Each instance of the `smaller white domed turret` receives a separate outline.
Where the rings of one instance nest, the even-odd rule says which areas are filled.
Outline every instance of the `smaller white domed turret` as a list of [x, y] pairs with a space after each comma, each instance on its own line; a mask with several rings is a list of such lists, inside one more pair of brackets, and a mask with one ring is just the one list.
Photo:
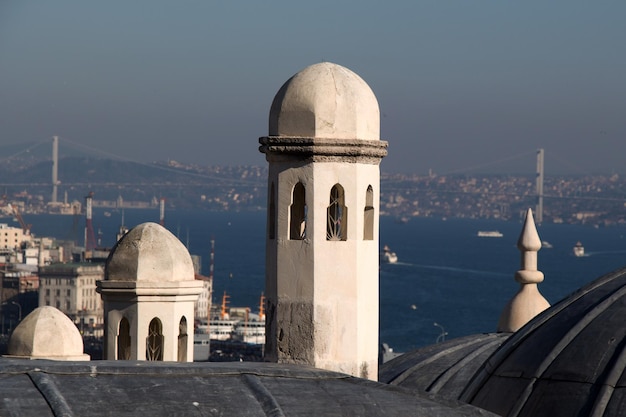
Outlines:
[[89, 355], [83, 353], [84, 344], [77, 328], [70, 318], [54, 307], [44, 306], [36, 309], [31, 313], [17, 326], [12, 335], [8, 347], [8, 356], [17, 358], [58, 360], [67, 361], [75, 361], [90, 360]]
[[184, 245], [171, 233], [159, 224], [149, 222], [138, 225], [123, 236], [112, 250], [105, 267], [105, 279], [97, 282], [97, 291], [102, 295], [104, 311], [105, 331], [104, 357], [110, 360], [158, 360], [187, 362], [193, 360], [193, 334], [194, 304], [204, 284], [196, 279], [191, 257]]

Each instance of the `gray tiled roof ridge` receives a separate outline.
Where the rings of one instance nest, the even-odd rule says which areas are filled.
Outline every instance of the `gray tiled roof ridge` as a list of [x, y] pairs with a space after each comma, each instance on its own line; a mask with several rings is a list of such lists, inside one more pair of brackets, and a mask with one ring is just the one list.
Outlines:
[[10, 359], [2, 358], [0, 362], [0, 414], [10, 411], [16, 415], [42, 416], [49, 415], [132, 415], [136, 409], [153, 416], [170, 415], [205, 415], [218, 412], [222, 415], [253, 416], [319, 416], [327, 415], [402, 416], [411, 415], [448, 416], [492, 416], [490, 412], [456, 401], [435, 400], [424, 395], [417, 396], [409, 390], [336, 372], [297, 365], [251, 362], [191, 363], [128, 361], [63, 362], [59, 361]]

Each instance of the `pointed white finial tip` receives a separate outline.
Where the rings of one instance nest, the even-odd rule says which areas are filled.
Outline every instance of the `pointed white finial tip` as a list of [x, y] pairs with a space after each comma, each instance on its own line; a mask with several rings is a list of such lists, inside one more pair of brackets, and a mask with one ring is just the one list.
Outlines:
[[517, 245], [522, 254], [521, 269], [516, 272], [515, 277], [516, 281], [521, 284], [520, 290], [507, 305], [501, 315], [497, 328], [499, 332], [515, 332], [538, 314], [550, 306], [546, 299], [541, 295], [536, 285], [543, 281], [544, 277], [543, 273], [537, 269], [537, 252], [541, 247], [541, 242], [536, 228], [531, 209], [527, 209], [526, 218]]
[[534, 220], [531, 207], [527, 211], [526, 216], [522, 230], [518, 240], [517, 245], [520, 250], [531, 251], [537, 251], [541, 249], [541, 241], [538, 234]]

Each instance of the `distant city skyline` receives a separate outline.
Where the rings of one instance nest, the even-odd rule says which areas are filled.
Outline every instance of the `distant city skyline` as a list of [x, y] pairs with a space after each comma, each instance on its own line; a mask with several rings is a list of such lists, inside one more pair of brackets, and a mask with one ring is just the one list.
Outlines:
[[353, 70], [369, 84], [380, 102], [382, 139], [389, 141], [389, 154], [381, 163], [382, 172], [415, 173], [530, 173], [535, 172], [535, 150], [544, 148], [546, 174], [626, 173], [622, 157], [626, 148], [626, 56], [624, 51], [626, 3], [599, 4], [567, 1], [510, 3], [467, 1], [330, 2], [325, 0], [298, 4], [291, 2], [166, 2], [161, 0], [128, 2], [32, 1], [4, 0], [0, 6], [0, 145], [34, 143], [57, 136], [77, 144], [139, 162], [171, 159], [206, 165], [264, 165], [264, 156], [258, 152], [258, 137], [267, 135], [269, 110], [273, 97], [283, 83], [302, 68], [320, 61], [331, 61]]

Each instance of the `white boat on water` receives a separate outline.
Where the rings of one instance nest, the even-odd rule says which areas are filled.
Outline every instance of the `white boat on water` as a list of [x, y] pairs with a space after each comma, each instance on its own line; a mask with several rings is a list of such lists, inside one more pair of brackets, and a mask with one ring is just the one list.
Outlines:
[[499, 238], [503, 237], [503, 234], [500, 232], [496, 230], [492, 231], [478, 231], [477, 236], [480, 237], [484, 237]]
[[254, 344], [265, 344], [265, 319], [261, 320], [258, 315], [251, 315], [250, 320], [239, 321], [235, 326], [233, 334], [233, 340], [241, 341], [245, 343]]
[[208, 324], [204, 321], [198, 325], [195, 331], [197, 334], [202, 335], [206, 334], [211, 340], [228, 340], [232, 337], [235, 327], [239, 320], [235, 319], [224, 319], [217, 317], [210, 320]]
[[228, 296], [225, 291], [224, 293], [220, 310], [219, 315], [214, 315], [208, 322], [204, 320], [199, 323], [195, 329], [195, 333], [208, 335], [211, 340], [227, 340], [231, 339], [235, 326], [238, 323], [239, 319], [230, 318], [228, 311]]
[[385, 245], [381, 254], [381, 262], [385, 263], [394, 264], [398, 262], [398, 258], [395, 252], [391, 251], [391, 249], [386, 245]]
[[576, 257], [581, 257], [585, 255], [584, 247], [580, 241], [579, 240], [573, 248], [573, 252]]
[[261, 294], [259, 306], [259, 314], [250, 313], [248, 308], [244, 320], [240, 320], [235, 326], [232, 339], [246, 343], [260, 345], [265, 344], [265, 315], [264, 310], [265, 298], [263, 294]]
[[227, 340], [231, 339], [236, 325], [238, 322], [238, 320], [225, 318], [226, 319], [217, 318], [209, 321], [209, 331], [210, 339], [217, 340]]
[[238, 341], [253, 344], [265, 344], [265, 319], [264, 306], [265, 298], [263, 294], [261, 295], [259, 313], [257, 314], [251, 313], [249, 308], [228, 308], [228, 296], [225, 291], [222, 299], [222, 303], [218, 314], [214, 314], [212, 318], [208, 321], [204, 320], [197, 325], [194, 340], [194, 357], [199, 357], [203, 358], [205, 355], [204, 349], [209, 345], [209, 340], [221, 341]]

